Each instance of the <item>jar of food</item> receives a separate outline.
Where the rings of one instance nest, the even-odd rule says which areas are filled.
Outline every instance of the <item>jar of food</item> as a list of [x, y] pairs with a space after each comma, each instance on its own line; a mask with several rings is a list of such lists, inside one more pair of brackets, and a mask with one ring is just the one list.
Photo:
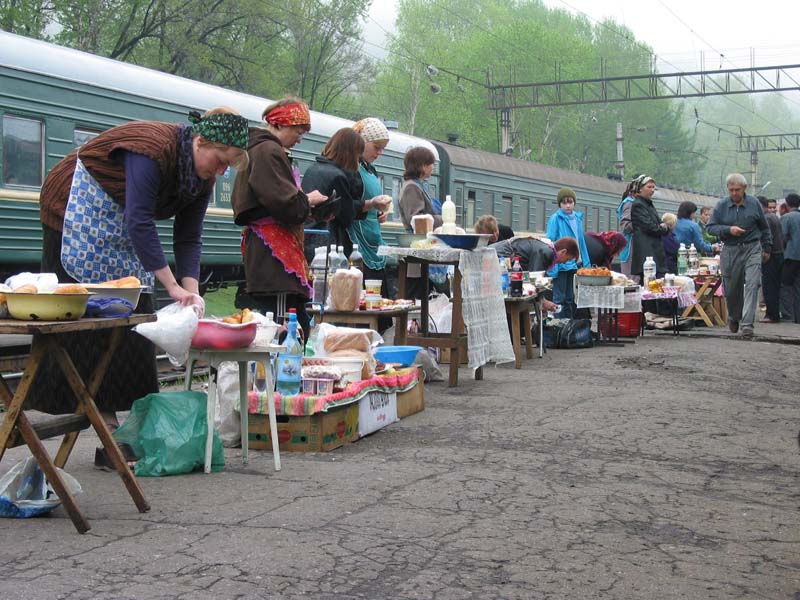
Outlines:
[[380, 294], [367, 294], [366, 299], [365, 306], [366, 310], [376, 310], [380, 308], [382, 298]]

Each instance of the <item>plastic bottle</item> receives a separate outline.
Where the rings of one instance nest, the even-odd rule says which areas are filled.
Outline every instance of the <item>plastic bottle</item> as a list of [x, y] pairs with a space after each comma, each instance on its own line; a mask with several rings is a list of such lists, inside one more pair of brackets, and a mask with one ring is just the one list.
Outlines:
[[692, 242], [688, 250], [688, 267], [690, 271], [696, 272], [698, 268], [699, 264], [697, 250]]
[[276, 373], [277, 384], [276, 389], [282, 396], [296, 395], [300, 392], [302, 357], [302, 347], [298, 337], [298, 325], [296, 312], [290, 309], [286, 336], [284, 343], [286, 350], [278, 355]]
[[346, 269], [349, 268], [349, 265], [347, 257], [344, 252], [343, 246], [339, 245], [337, 248], [337, 253], [339, 261], [339, 265], [338, 268]]
[[351, 266], [363, 272], [363, 258], [360, 252], [357, 244], [353, 244], [353, 249], [350, 255], [349, 260]]
[[456, 223], [456, 209], [455, 205], [452, 201], [450, 195], [447, 195], [445, 201], [442, 205], [442, 220], [443, 224], [441, 230], [443, 234], [454, 234], [457, 232]]
[[643, 265], [643, 286], [647, 289], [649, 282], [655, 279], [656, 271], [656, 265], [654, 260], [652, 256], [648, 256], [645, 261]]
[[501, 288], [503, 295], [508, 295], [510, 288], [510, 275], [506, 265], [506, 261], [505, 257], [500, 257], [499, 261], [501, 277]]
[[338, 255], [336, 249], [336, 244], [331, 244], [327, 258], [328, 263], [329, 275], [331, 275], [339, 266], [339, 260]]
[[688, 267], [688, 257], [687, 250], [684, 244], [681, 243], [678, 250], [677, 259], [677, 267], [678, 275], [684, 275]]
[[314, 278], [313, 287], [313, 303], [325, 304], [325, 297], [326, 288], [325, 284], [326, 278], [326, 246], [315, 248], [315, 254], [310, 266]]
[[510, 276], [510, 297], [521, 297], [523, 294], [523, 273], [518, 256], [515, 256]]

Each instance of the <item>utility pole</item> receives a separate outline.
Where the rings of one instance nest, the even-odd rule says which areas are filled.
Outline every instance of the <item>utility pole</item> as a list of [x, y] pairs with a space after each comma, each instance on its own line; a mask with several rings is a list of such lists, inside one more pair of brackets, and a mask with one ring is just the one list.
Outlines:
[[758, 194], [757, 172], [758, 158], [758, 154], [757, 150], [753, 149], [750, 153], [751, 177], [751, 182], [754, 194]]
[[511, 146], [511, 109], [504, 109], [500, 111], [501, 144], [500, 152], [504, 154], [509, 154], [508, 150]]
[[615, 165], [620, 181], [624, 181], [624, 166], [623, 143], [623, 127], [621, 122], [616, 123], [616, 143], [617, 159]]

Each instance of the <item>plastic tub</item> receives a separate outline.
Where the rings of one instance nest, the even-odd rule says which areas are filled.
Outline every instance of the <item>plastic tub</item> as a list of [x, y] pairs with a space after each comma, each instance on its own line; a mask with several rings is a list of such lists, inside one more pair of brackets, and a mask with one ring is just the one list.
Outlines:
[[376, 294], [380, 296], [381, 292], [382, 282], [381, 280], [375, 280], [369, 279], [365, 281], [365, 289], [367, 294]]
[[198, 349], [213, 349], [224, 350], [242, 348], [249, 346], [255, 338], [258, 324], [254, 321], [243, 324], [230, 324], [212, 319], [201, 319], [198, 323], [198, 329], [191, 341], [191, 347]]
[[374, 353], [375, 359], [385, 363], [399, 364], [405, 367], [413, 364], [417, 354], [423, 348], [418, 346], [381, 346], [376, 349]]
[[343, 388], [350, 383], [354, 383], [362, 380], [362, 371], [364, 363], [364, 359], [355, 357], [325, 357], [324, 359], [327, 363], [338, 367], [342, 374], [340, 381]]
[[[640, 332], [642, 313], [636, 312], [624, 313], [620, 312], [618, 315], [618, 322], [617, 337], [628, 338], [633, 338], [638, 337]], [[606, 337], [613, 337], [613, 329], [611, 325], [608, 321], [601, 322], [601, 332]]]

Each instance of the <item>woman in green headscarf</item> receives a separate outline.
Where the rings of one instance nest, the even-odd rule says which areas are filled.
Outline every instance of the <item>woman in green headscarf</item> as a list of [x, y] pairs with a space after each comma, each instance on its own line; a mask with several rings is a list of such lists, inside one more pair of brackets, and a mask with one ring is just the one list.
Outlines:
[[380, 245], [384, 245], [380, 229], [380, 223], [386, 220], [384, 211], [388, 209], [391, 199], [384, 196], [381, 182], [372, 164], [383, 152], [389, 140], [389, 132], [383, 123], [377, 118], [365, 118], [353, 125], [353, 129], [361, 135], [365, 143], [359, 167], [359, 173], [363, 182], [363, 211], [368, 212], [364, 219], [354, 220], [348, 228], [349, 235], [353, 243], [357, 244], [363, 259], [363, 269], [364, 279], [382, 280], [382, 296], [387, 297], [385, 269], [386, 258], [377, 255], [377, 250]]

